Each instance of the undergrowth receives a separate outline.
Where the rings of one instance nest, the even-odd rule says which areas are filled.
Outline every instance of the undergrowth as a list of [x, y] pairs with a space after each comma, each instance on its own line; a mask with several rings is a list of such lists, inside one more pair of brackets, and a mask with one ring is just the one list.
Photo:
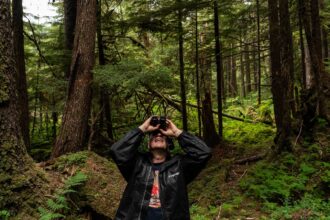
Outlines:
[[68, 178], [65, 183], [63, 187], [56, 192], [52, 199], [48, 199], [46, 207], [39, 207], [38, 210], [40, 214], [40, 220], [41, 220], [64, 219], [67, 215], [71, 215], [79, 210], [72, 199], [71, 199], [73, 195], [78, 193], [76, 189], [87, 181], [87, 176], [81, 172], [77, 172], [76, 174]]
[[330, 195], [330, 162], [322, 158], [320, 154], [320, 146], [314, 143], [307, 148], [302, 149], [296, 153], [287, 153], [283, 154], [274, 161], [262, 161], [255, 165], [249, 172], [247, 176], [240, 181], [240, 186], [247, 196], [252, 197], [262, 202], [263, 206], [263, 210], [269, 213], [273, 219], [329, 219], [330, 213], [330, 203], [329, 199]]
[[10, 215], [9, 211], [5, 210], [0, 210], [0, 219], [5, 220], [9, 219]]

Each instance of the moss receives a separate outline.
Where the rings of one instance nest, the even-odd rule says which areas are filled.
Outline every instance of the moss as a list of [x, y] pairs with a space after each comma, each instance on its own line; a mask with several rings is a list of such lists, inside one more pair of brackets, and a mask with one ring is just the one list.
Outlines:
[[21, 188], [28, 187], [31, 181], [31, 179], [32, 177], [22, 174], [23, 175], [15, 175], [13, 179], [11, 181], [11, 187], [9, 187], [13, 190], [17, 190]]
[[[0, 74], [0, 104], [6, 102], [8, 102], [10, 98], [9, 91], [9, 79], [2, 74]], [[1, 69], [5, 69], [6, 67], [5, 65], [1, 65], [0, 68]]]
[[54, 164], [53, 167], [57, 170], [62, 171], [67, 167], [69, 167], [75, 165], [79, 167], [83, 167], [84, 166], [89, 155], [89, 152], [87, 151], [83, 151], [75, 153], [64, 155], [58, 158]]
[[4, 173], [0, 173], [0, 183], [3, 183], [7, 182], [11, 180], [11, 175]]

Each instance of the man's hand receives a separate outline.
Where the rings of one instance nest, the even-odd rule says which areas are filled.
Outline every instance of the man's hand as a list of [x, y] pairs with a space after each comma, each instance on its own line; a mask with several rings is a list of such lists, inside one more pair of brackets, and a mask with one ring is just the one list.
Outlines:
[[138, 127], [144, 132], [144, 133], [153, 131], [159, 129], [160, 124], [159, 124], [156, 126], [154, 126], [150, 125], [150, 122], [152, 117], [149, 117], [143, 124]]
[[164, 135], [172, 137], [178, 137], [183, 131], [177, 128], [177, 127], [171, 120], [167, 119], [166, 120], [167, 124], [167, 128], [166, 130], [160, 129], [160, 130]]

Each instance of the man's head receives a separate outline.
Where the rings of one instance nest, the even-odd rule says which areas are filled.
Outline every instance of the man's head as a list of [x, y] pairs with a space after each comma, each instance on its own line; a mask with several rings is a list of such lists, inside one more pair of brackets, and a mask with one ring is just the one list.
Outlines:
[[172, 143], [171, 139], [170, 139], [159, 131], [160, 130], [156, 130], [151, 133], [149, 137], [149, 150], [162, 149], [166, 150], [172, 147], [173, 143]]

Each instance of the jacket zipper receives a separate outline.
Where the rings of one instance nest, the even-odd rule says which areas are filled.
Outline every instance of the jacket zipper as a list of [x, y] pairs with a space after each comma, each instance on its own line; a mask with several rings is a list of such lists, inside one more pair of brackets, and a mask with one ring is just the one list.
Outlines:
[[141, 219], [141, 215], [143, 204], [144, 198], [146, 193], [147, 187], [151, 172], [151, 168], [152, 168], [150, 165], [148, 176], [147, 176], [145, 188], [141, 203], [139, 215], [138, 219], [142, 220]]

